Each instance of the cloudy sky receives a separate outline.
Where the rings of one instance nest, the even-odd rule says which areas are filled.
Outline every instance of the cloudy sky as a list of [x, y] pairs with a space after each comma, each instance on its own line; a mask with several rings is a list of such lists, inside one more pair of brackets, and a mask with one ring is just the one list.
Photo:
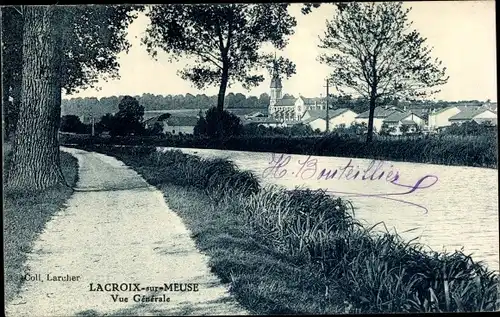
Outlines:
[[[434, 47], [433, 56], [442, 60], [448, 71], [449, 81], [434, 98], [440, 100], [483, 100], [490, 99], [495, 102], [497, 98], [496, 65], [495, 7], [494, 1], [430, 1], [428, 2], [407, 2], [406, 5], [412, 7], [410, 19], [414, 22], [413, 26], [427, 39], [427, 45]], [[114, 95], [138, 95], [149, 93], [165, 95], [172, 94], [202, 94], [213, 95], [218, 93], [218, 87], [211, 87], [201, 91], [195, 88], [190, 82], [182, 80], [176, 72], [184, 67], [185, 62], [169, 63], [166, 54], [159, 54], [158, 61], [154, 61], [148, 54], [140, 42], [149, 21], [143, 14], [130, 25], [128, 34], [132, 47], [128, 54], [122, 52], [119, 56], [121, 79], [99, 83], [101, 90], [88, 89], [64, 98], [94, 96], [99, 98]], [[283, 81], [283, 91], [296, 96], [317, 97], [324, 93], [324, 80], [330, 71], [329, 67], [318, 62], [316, 57], [323, 51], [316, 46], [320, 43], [318, 37], [324, 34], [326, 20], [331, 18], [335, 13], [333, 5], [324, 5], [305, 16], [300, 13], [301, 4], [292, 4], [289, 11], [297, 20], [297, 27], [285, 50], [277, 54], [290, 58], [296, 65], [296, 74], [288, 80]], [[261, 85], [249, 91], [244, 89], [239, 85], [232, 86], [227, 92], [240, 93], [257, 96], [264, 92], [268, 92], [270, 82], [267, 78]]]

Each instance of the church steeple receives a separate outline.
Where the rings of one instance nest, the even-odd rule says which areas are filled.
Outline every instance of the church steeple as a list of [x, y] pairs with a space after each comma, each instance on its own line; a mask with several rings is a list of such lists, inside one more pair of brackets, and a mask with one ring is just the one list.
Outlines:
[[270, 105], [272, 106], [276, 104], [278, 99], [282, 99], [282, 86], [281, 79], [279, 75], [278, 66], [276, 58], [276, 54], [275, 52], [275, 57], [273, 63], [273, 71], [270, 88]]
[[281, 89], [282, 87], [281, 80], [279, 76], [278, 65], [276, 59], [276, 54], [275, 52], [275, 57], [273, 61], [273, 71], [271, 83], [270, 87], [272, 91], [273, 88], [277, 88]]

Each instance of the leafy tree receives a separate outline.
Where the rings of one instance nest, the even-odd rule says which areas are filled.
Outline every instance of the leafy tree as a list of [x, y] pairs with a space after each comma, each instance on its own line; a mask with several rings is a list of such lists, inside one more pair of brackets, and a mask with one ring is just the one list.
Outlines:
[[[118, 78], [118, 63], [116, 54], [122, 51], [127, 51], [130, 45], [126, 39], [126, 30], [128, 26], [135, 17], [134, 9], [142, 9], [139, 7], [123, 6], [60, 6], [56, 8], [61, 18], [58, 24], [62, 34], [61, 40], [59, 45], [62, 50], [60, 70], [61, 85], [68, 95], [83, 88], [94, 87], [100, 78]], [[9, 106], [6, 102], [10, 96], [13, 100], [6, 117], [9, 122], [9, 131], [13, 132], [19, 111], [22, 65], [23, 17], [22, 12], [23, 6], [2, 7], [2, 30], [3, 52], [2, 65], [4, 69], [3, 84], [3, 103]]]
[[319, 61], [335, 68], [330, 78], [332, 84], [336, 85], [341, 93], [348, 91], [354, 92], [369, 100], [369, 116], [367, 142], [372, 141], [373, 127], [373, 116], [375, 108], [382, 98], [388, 96], [402, 98], [421, 98], [436, 92], [435, 87], [446, 83], [448, 79], [445, 75], [446, 68], [441, 68], [441, 61], [431, 59], [431, 50], [425, 46], [425, 40], [416, 30], [410, 30], [411, 24], [408, 20], [409, 9], [405, 10], [401, 2], [397, 3], [390, 2], [370, 3], [350, 2], [342, 5], [333, 19], [327, 22], [327, 29], [319, 47], [333, 51], [321, 55]]
[[262, 93], [259, 97], [259, 106], [262, 107], [267, 107], [269, 105], [270, 101], [270, 96], [266, 93]]
[[[13, 147], [12, 166], [9, 172], [7, 183], [8, 190], [41, 190], [65, 182], [60, 166], [58, 137], [61, 109], [61, 94], [63, 87], [68, 92], [76, 91], [77, 87], [90, 86], [97, 81], [98, 73], [116, 73], [118, 65], [115, 54], [128, 47], [125, 35], [126, 29], [133, 18], [133, 6], [20, 6], [10, 8], [12, 14], [16, 13], [23, 23], [9, 23], [4, 35], [13, 37], [9, 45], [22, 45], [22, 56], [10, 57], [6, 59], [20, 58], [23, 63], [13, 66], [21, 75], [21, 95], [13, 94], [12, 98], [20, 98], [18, 109], [19, 113]], [[18, 82], [10, 80], [8, 92], [19, 90]], [[5, 49], [10, 54], [19, 54], [19, 50]], [[22, 40], [14, 30], [20, 30], [22, 24]], [[2, 64], [6, 61], [2, 57]]]
[[227, 111], [220, 112], [216, 107], [212, 107], [206, 112], [205, 116], [201, 115], [194, 129], [194, 135], [201, 136], [206, 136], [214, 138], [220, 138], [225, 136], [229, 136], [238, 135], [242, 132], [242, 125], [239, 117]]
[[[293, 29], [296, 25], [296, 20], [287, 13], [288, 3], [236, 4], [231, 4], [197, 4], [193, 5], [175, 4], [151, 6], [146, 15], [152, 20], [143, 41], [148, 51], [155, 58], [157, 54], [157, 49], [161, 49], [168, 53], [173, 60], [182, 57], [193, 57], [197, 61], [180, 72], [182, 78], [193, 82], [195, 86], [201, 89], [208, 85], [219, 85], [217, 107], [219, 111], [223, 111], [226, 88], [235, 82], [239, 82], [247, 89], [256, 86], [264, 80], [264, 76], [255, 74], [254, 70], [258, 68], [269, 68], [273, 59], [273, 55], [261, 53], [260, 49], [264, 43], [270, 43], [278, 49], [283, 49], [287, 43], [287, 37], [293, 34]], [[279, 61], [279, 70], [289, 78], [295, 71], [293, 63], [282, 57]]]
[[64, 115], [66, 116], [62, 116], [61, 121], [60, 131], [67, 132], [79, 133], [83, 133], [85, 129], [85, 125], [81, 122], [79, 117], [75, 115]]
[[114, 117], [112, 114], [108, 113], [106, 115], [102, 116], [99, 122], [96, 127], [98, 133], [105, 132], [110, 132], [115, 130], [114, 124], [115, 122]]
[[144, 127], [142, 122], [144, 113], [144, 107], [140, 105], [137, 99], [133, 97], [129, 96], [124, 96], [121, 100], [118, 106], [119, 110], [114, 116], [115, 123], [111, 125], [114, 127], [111, 131], [111, 135], [121, 135], [136, 134], [140, 134], [144, 132]]

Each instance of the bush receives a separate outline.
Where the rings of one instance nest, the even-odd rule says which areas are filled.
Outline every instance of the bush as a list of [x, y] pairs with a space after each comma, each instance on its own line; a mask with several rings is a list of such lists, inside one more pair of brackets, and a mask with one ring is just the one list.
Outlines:
[[200, 116], [199, 120], [194, 128], [194, 135], [199, 136], [205, 136], [207, 137], [218, 138], [236, 136], [240, 134], [242, 129], [242, 125], [240, 119], [234, 114], [224, 110], [225, 111], [220, 112], [216, 107], [212, 107], [206, 112], [205, 116]]
[[84, 124], [81, 122], [79, 117], [75, 115], [65, 115], [61, 117], [61, 120], [60, 131], [64, 132], [79, 133], [85, 133], [86, 128]]
[[113, 136], [140, 135], [145, 134], [145, 129], [142, 120], [144, 113], [144, 107], [140, 105], [136, 99], [130, 96], [124, 96], [119, 104], [119, 110], [115, 115], [109, 114], [109, 113], [102, 117], [97, 126], [97, 132], [100, 133], [105, 131], [109, 132]]
[[486, 122], [480, 124], [475, 121], [471, 121], [469, 122], [465, 122], [461, 124], [453, 124], [442, 132], [445, 135], [467, 136], [471, 135], [475, 136], [486, 135], [495, 135], [497, 132], [496, 126]]

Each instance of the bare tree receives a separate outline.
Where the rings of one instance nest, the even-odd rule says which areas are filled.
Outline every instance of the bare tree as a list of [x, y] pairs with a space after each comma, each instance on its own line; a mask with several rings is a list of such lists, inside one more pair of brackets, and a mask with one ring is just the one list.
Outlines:
[[336, 85], [341, 93], [352, 92], [359, 94], [369, 100], [369, 114], [367, 143], [372, 141], [374, 110], [380, 98], [388, 97], [395, 98], [423, 98], [439, 91], [435, 87], [446, 83], [448, 79], [445, 75], [446, 68], [441, 68], [441, 63], [438, 59], [432, 60], [431, 55], [432, 49], [425, 46], [426, 39], [414, 30], [410, 30], [412, 23], [408, 21], [408, 14], [411, 9], [404, 9], [401, 2], [362, 3], [352, 2], [337, 6], [337, 13], [333, 19], [327, 22], [327, 29], [319, 47], [329, 51], [320, 55], [319, 61], [334, 68], [330, 81]]

